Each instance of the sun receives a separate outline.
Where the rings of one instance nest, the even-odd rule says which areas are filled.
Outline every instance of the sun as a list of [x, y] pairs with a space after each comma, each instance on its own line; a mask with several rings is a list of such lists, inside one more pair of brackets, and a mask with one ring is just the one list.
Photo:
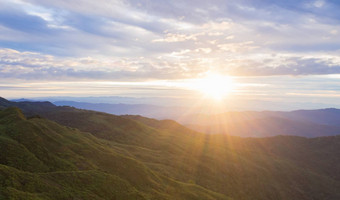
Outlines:
[[207, 97], [212, 98], [216, 100], [221, 100], [225, 97], [230, 93], [231, 93], [234, 87], [234, 83], [232, 78], [229, 76], [224, 76], [217, 74], [210, 74], [205, 77], [201, 79], [196, 79], [193, 85], [194, 89], [197, 90], [203, 94]]

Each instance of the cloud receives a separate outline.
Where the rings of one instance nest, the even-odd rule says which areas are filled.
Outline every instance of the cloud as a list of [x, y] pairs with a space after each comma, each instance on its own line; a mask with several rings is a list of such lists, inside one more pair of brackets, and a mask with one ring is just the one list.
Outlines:
[[[215, 0], [209, 1], [198, 0], [194, 3], [190, 1], [171, 1], [125, 0], [111, 1], [107, 0], [91, 1], [76, 0], [72, 1], [35, 0], [21, 1], [0, 0], [1, 5], [0, 12], [0, 69], [2, 78], [39, 79], [96, 79], [101, 80], [130, 78], [135, 79], [168, 79], [201, 76], [204, 72], [214, 70], [242, 76], [330, 74], [339, 73], [339, 62], [336, 53], [340, 48], [339, 25], [340, 15], [338, 11], [340, 3], [336, 1], [291, 1], [236, 0], [226, 1]], [[325, 55], [331, 56], [325, 60]]]
[[251, 41], [245, 41], [247, 42], [237, 43], [232, 43], [218, 44], [217, 46], [220, 50], [228, 52], [232, 52], [234, 53], [236, 52], [241, 53], [252, 50], [258, 48], [258, 46], [254, 46], [253, 43], [255, 42]]
[[105, 58], [86, 57], [72, 58], [63, 58], [50, 55], [31, 52], [22, 52], [11, 49], [0, 49], [0, 78], [4, 80], [53, 81], [83, 81], [87, 80], [106, 81], [125, 81], [162, 80], [194, 78], [200, 76], [208, 71], [214, 71], [230, 75], [241, 76], [262, 76], [285, 75], [306, 75], [329, 74], [340, 74], [340, 56], [333, 55], [315, 56], [277, 55], [261, 54], [247, 58], [226, 58], [222, 64], [218, 59], [199, 58], [203, 54], [212, 54], [211, 49], [200, 49], [186, 50], [179, 52], [173, 52], [172, 56], [164, 57], [158, 60], [150, 59], [141, 57], [136, 59], [128, 58], [123, 59], [118, 57], [109, 59]]
[[311, 57], [309, 56], [283, 55], [259, 55], [258, 59], [254, 56], [253, 59], [242, 59], [236, 60], [230, 59], [226, 62], [232, 63], [229, 68], [220, 69], [225, 70], [230, 74], [238, 76], [263, 76], [286, 75], [311, 75], [334, 74], [340, 74], [340, 56], [330, 56], [328, 55]]
[[[112, 58], [108, 59], [104, 58], [93, 58], [89, 57], [79, 58], [70, 58], [66, 59], [49, 55], [32, 52], [22, 52], [11, 49], [0, 49], [0, 77], [3, 79], [38, 80], [111, 80], [109, 81], [117, 80], [126, 81], [152, 79], [165, 79], [186, 78], [191, 76], [180, 63], [168, 62], [163, 60], [155, 62], [141, 58], [132, 59]], [[198, 71], [197, 70], [190, 70], [190, 74], [193, 71]]]
[[181, 34], [167, 33], [163, 39], [156, 39], [151, 41], [154, 42], [181, 42], [189, 40], [193, 40], [195, 41], [197, 40], [197, 36], [201, 35], [203, 34], [197, 34], [189, 35]]

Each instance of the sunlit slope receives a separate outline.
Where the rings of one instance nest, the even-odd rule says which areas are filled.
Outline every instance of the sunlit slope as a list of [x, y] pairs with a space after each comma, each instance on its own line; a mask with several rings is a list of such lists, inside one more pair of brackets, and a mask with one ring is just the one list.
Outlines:
[[150, 168], [165, 174], [178, 180], [195, 183], [215, 191], [227, 194], [237, 199], [338, 199], [340, 195], [339, 189], [340, 184], [340, 136], [336, 136], [310, 139], [290, 136], [281, 136], [269, 138], [241, 138], [224, 135], [213, 135], [196, 133], [179, 125], [175, 121], [165, 120], [160, 121], [139, 116], [124, 116], [128, 118], [137, 120], [160, 130], [164, 134], [158, 142], [166, 147], [161, 152], [156, 148], [151, 147], [148, 149], [129, 147], [130, 151], [139, 159], [144, 161]]
[[[279, 199], [299, 200], [320, 199], [340, 199], [339, 189], [340, 173], [339, 159], [340, 151], [340, 140], [339, 136], [326, 137], [309, 139], [300, 137], [296, 137], [250, 138], [231, 137], [226, 135], [211, 135], [199, 133], [186, 128], [171, 120], [164, 120], [160, 121], [139, 116], [118, 116], [66, 107], [58, 107], [54, 106], [35, 113], [69, 127], [65, 129], [90, 138], [88, 144], [96, 143], [96, 147], [114, 153], [116, 157], [92, 158], [91, 157], [101, 157], [98, 152], [92, 153], [93, 149], [87, 149], [86, 155], [79, 154], [86, 159], [85, 167], [92, 164], [99, 169], [95, 170], [108, 174], [106, 164], [96, 163], [97, 159], [115, 163], [115, 160], [122, 157], [131, 161], [131, 168], [125, 168], [124, 162], [119, 162], [122, 170], [108, 173], [118, 177], [136, 189], [138, 194], [148, 199], [150, 194], [148, 188], [152, 188], [150, 200], [156, 196], [160, 199], [200, 199], [215, 199], [222, 198], [219, 194], [236, 199], [266, 200]], [[129, 178], [137, 175], [141, 177], [140, 182]], [[26, 121], [40, 121], [45, 119], [34, 118]], [[72, 155], [69, 159], [82, 160]], [[72, 161], [66, 160], [77, 167]], [[78, 145], [74, 149], [82, 147]], [[133, 176], [128, 176], [134, 172]]]
[[174, 199], [227, 199], [225, 196], [205, 189], [197, 185], [180, 182], [157, 174], [144, 164], [136, 159], [123, 149], [118, 146], [114, 147], [104, 140], [100, 140], [89, 133], [85, 133], [72, 128], [61, 126], [54, 122], [45, 119], [37, 118], [26, 119], [18, 108], [10, 108], [0, 112], [0, 147], [1, 151], [0, 160], [0, 199]]

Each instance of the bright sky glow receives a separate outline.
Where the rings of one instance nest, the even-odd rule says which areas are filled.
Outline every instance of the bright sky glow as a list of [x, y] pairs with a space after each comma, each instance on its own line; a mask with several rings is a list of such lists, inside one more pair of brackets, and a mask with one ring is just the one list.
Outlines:
[[231, 77], [226, 76], [222, 76], [218, 74], [210, 74], [205, 77], [201, 79], [196, 79], [190, 82], [187, 86], [189, 89], [193, 89], [198, 91], [202, 93], [205, 97], [212, 98], [216, 100], [221, 100], [231, 93], [235, 86], [235, 85]]
[[[321, 107], [338, 106], [340, 89], [338, 82], [340, 71], [340, 2], [332, 0], [271, 1], [259, 0], [233, 0], [227, 1], [213, 0], [209, 1], [203, 0], [192, 1], [174, 0], [157, 1], [153, 0], [99, 0], [95, 1], [85, 0], [0, 0], [0, 96], [7, 97], [60, 96], [122, 96], [149, 97], [168, 96], [182, 98], [195, 95], [223, 100], [227, 99], [257, 101], [261, 101], [274, 106], [286, 102], [297, 105], [302, 102], [311, 103]], [[216, 77], [204, 77], [209, 73], [214, 73]]]

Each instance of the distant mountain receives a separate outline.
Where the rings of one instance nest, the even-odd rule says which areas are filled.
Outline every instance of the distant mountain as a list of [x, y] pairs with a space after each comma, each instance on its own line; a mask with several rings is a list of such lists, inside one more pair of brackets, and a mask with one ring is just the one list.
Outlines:
[[57, 101], [53, 104], [60, 106], [71, 106], [77, 108], [97, 111], [109, 113], [111, 114], [122, 115], [130, 114], [135, 115], [141, 115], [149, 117], [158, 118], [160, 119], [165, 118], [176, 118], [184, 112], [185, 108], [181, 107], [176, 107], [172, 106], [172, 107], [161, 106], [146, 104], [126, 104], [118, 103], [120, 104], [98, 103], [88, 103], [84, 102], [66, 101]]
[[[24, 103], [9, 102], [0, 98], [0, 104], [4, 110], [0, 111], [0, 199], [140, 199], [217, 200], [221, 199], [268, 200], [276, 199], [281, 200], [340, 199], [339, 187], [340, 189], [340, 136], [321, 137], [308, 139], [303, 137], [285, 136], [266, 138], [246, 138], [234, 137], [223, 134], [205, 134], [193, 131], [171, 120], [158, 120], [137, 116], [119, 116], [98, 112], [77, 109], [70, 107], [60, 107], [46, 102]], [[12, 105], [21, 106], [26, 116], [17, 108]]]
[[220, 121], [237, 122], [263, 118], [274, 117], [285, 118], [285, 119], [302, 121], [309, 122], [317, 123], [321, 124], [328, 125], [340, 126], [340, 109], [332, 108], [325, 108], [327, 109], [309, 110], [299, 110], [286, 112], [280, 111], [244, 111], [236, 112], [236, 111], [217, 114], [208, 115], [203, 113], [194, 115], [187, 115], [182, 117], [181, 122], [187, 124], [195, 122], [206, 125], [207, 124], [219, 123]]
[[[308, 137], [315, 137], [336, 135], [340, 134], [340, 110], [332, 108], [316, 110], [301, 110], [289, 112], [270, 111], [258, 112], [254, 111], [234, 112], [229, 112], [222, 114], [209, 115], [205, 114], [194, 114], [184, 115], [190, 113], [183, 107], [166, 107], [143, 104], [111, 104], [97, 103], [99, 104], [90, 103], [67, 101], [54, 102], [58, 105], [66, 105], [78, 108], [98, 111], [120, 115], [142, 115], [148, 117], [162, 119], [174, 119], [192, 129], [200, 132], [209, 133], [221, 133], [238, 136], [247, 137], [264, 137], [280, 135], [292, 135]], [[33, 115], [33, 111], [38, 109], [42, 111], [46, 110], [52, 110], [56, 108], [61, 109], [72, 109], [66, 106], [58, 107], [48, 102], [30, 102], [23, 101], [19, 102], [10, 102], [15, 106], [20, 107], [27, 114]], [[29, 107], [34, 107], [33, 110]]]
[[340, 134], [340, 109], [328, 108], [330, 109], [310, 110], [302, 110], [287, 112], [268, 111], [260, 112], [251, 111], [247, 112], [228, 112], [223, 114], [213, 115], [205, 115], [205, 114], [185, 116], [179, 119], [179, 122], [194, 130], [207, 133], [222, 133], [245, 137], [265, 137], [279, 135], [292, 135], [308, 137], [315, 137], [335, 135]]
[[30, 100], [37, 101], [47, 101], [54, 102], [63, 101], [80, 102], [84, 102], [98, 104], [96, 103], [114, 104], [118, 104], [122, 103], [127, 104], [143, 104], [160, 106], [164, 106], [164, 105], [173, 107], [174, 106], [182, 105], [183, 106], [192, 104], [192, 99], [183, 98], [161, 97], [137, 97], [139, 98], [134, 97], [112, 96], [97, 96], [81, 97], [61, 96], [57, 96], [55, 97], [36, 97], [30, 98]]
[[267, 137], [279, 135], [291, 135], [307, 137], [316, 137], [336, 135], [340, 135], [340, 126], [333, 126], [301, 121], [296, 121], [283, 118], [275, 117], [265, 117], [267, 118], [262, 118], [237, 122], [227, 122], [215, 125], [216, 124], [208, 125], [187, 125], [187, 127], [197, 131], [208, 133], [220, 133], [238, 136], [245, 137]]
[[[120, 103], [116, 104], [112, 103], [94, 103], [71, 101], [54, 101], [53, 104], [60, 106], [71, 106], [77, 108], [97, 111], [104, 112], [112, 114], [121, 115], [140, 115], [153, 118], [160, 119], [171, 119], [176, 120], [181, 118], [186, 115], [195, 115], [199, 113], [216, 114], [221, 112], [225, 109], [220, 106], [221, 105], [211, 106], [212, 105], [206, 106], [204, 103], [196, 104], [191, 103], [190, 105], [184, 104], [186, 106], [168, 106], [174, 103], [170, 104], [159, 102], [156, 104], [136, 104]], [[179, 103], [178, 105], [184, 105]]]
[[35, 100], [23, 98], [19, 98], [21, 99], [12, 99], [9, 101], [18, 102], [33, 102], [37, 100]]
[[340, 109], [332, 108], [326, 108], [328, 109], [308, 110], [299, 110], [288, 112], [266, 112], [266, 114], [276, 116], [284, 117], [292, 120], [307, 121], [322, 124], [329, 125], [340, 126]]
[[[228, 98], [223, 101], [223, 104], [217, 103], [217, 104], [212, 102], [211, 99], [198, 99], [194, 96], [190, 97], [185, 97], [180, 96], [174, 97], [175, 96], [169, 97], [137, 97], [111, 96], [87, 96], [82, 97], [62, 96], [55, 96], [51, 97], [32, 97], [28, 99], [31, 101], [48, 101], [52, 102], [63, 101], [84, 102], [98, 104], [96, 103], [117, 104], [142, 104], [159, 106], [164, 107], [181, 107], [190, 108], [194, 106], [205, 107], [204, 112], [198, 112], [200, 113], [211, 114], [215, 114], [222, 113], [233, 110], [234, 111], [246, 111], [251, 110], [256, 111], [271, 110], [275, 110], [288, 111], [301, 109], [303, 108], [311, 110], [329, 107], [333, 107], [338, 108], [340, 105], [339, 103], [330, 104], [330, 103], [325, 104], [318, 102], [319, 103], [305, 102], [291, 102], [287, 103], [268, 100], [256, 100]], [[216, 110], [211, 108], [212, 106], [216, 106], [220, 107]]]

